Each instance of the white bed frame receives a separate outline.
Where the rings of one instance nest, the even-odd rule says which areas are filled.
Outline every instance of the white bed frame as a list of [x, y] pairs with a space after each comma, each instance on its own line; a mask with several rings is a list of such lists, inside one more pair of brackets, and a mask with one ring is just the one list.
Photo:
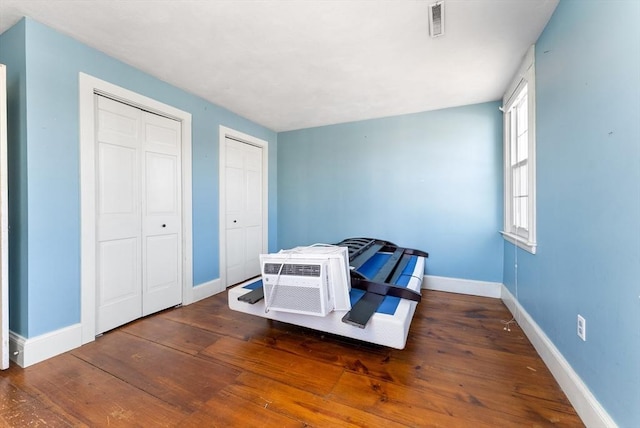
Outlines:
[[[401, 299], [393, 315], [376, 312], [363, 329], [343, 322], [342, 319], [347, 311], [334, 311], [323, 317], [314, 316], [271, 310], [265, 313], [265, 303], [263, 299], [253, 304], [239, 301], [238, 297], [250, 292], [251, 288], [244, 288], [249, 284], [256, 282], [260, 278], [255, 278], [229, 289], [228, 294], [228, 301], [230, 309], [266, 318], [280, 321], [325, 332], [398, 349], [404, 349], [417, 302], [405, 299]], [[425, 257], [419, 257], [407, 287], [412, 290], [420, 292], [424, 271]]]

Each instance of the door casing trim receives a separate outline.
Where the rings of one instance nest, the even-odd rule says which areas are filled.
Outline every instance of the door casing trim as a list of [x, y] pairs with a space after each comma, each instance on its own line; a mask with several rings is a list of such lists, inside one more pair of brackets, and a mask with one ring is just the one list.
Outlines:
[[94, 95], [99, 94], [144, 110], [177, 120], [182, 123], [181, 145], [182, 183], [182, 305], [193, 303], [192, 231], [192, 117], [189, 113], [84, 73], [79, 73], [79, 116], [80, 138], [80, 197], [81, 219], [81, 309], [82, 345], [95, 340], [96, 324], [96, 243], [95, 152], [95, 106]]

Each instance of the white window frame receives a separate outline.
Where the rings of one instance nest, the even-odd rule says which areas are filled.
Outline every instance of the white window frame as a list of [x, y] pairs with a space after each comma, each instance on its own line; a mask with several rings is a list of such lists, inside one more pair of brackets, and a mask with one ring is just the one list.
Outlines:
[[[532, 45], [527, 52], [521, 65], [504, 95], [502, 109], [504, 116], [504, 221], [502, 235], [506, 240], [535, 255], [537, 246], [536, 235], [536, 136], [535, 128], [536, 120], [535, 113], [536, 107], [535, 92], [535, 47]], [[527, 90], [528, 154], [527, 163], [528, 167], [527, 188], [528, 193], [527, 216], [528, 229], [519, 228], [513, 224], [515, 206], [514, 201], [514, 193], [511, 161], [512, 157], [511, 148], [511, 112], [515, 104], [520, 98], [523, 88]]]

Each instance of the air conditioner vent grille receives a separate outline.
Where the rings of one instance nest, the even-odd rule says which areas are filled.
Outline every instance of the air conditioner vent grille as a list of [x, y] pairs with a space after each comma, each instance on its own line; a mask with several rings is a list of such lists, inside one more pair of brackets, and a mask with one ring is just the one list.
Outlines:
[[264, 274], [296, 276], [315, 277], [320, 277], [321, 273], [321, 264], [284, 264], [281, 272], [280, 270], [282, 265], [275, 263], [264, 263]]

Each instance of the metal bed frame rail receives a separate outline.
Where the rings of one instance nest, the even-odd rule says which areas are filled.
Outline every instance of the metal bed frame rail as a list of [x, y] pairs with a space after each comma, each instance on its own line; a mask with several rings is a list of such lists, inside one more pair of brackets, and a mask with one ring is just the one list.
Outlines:
[[[345, 314], [341, 321], [363, 329], [382, 303], [386, 296], [392, 296], [419, 302], [421, 302], [421, 293], [395, 284], [410, 261], [412, 256], [428, 257], [428, 253], [420, 250], [400, 247], [390, 242], [372, 238], [348, 238], [334, 245], [348, 248], [351, 271], [351, 284], [352, 288], [364, 290], [365, 294], [354, 304], [350, 311]], [[368, 278], [360, 272], [360, 268], [379, 252], [391, 253], [392, 254], [372, 278]]]

